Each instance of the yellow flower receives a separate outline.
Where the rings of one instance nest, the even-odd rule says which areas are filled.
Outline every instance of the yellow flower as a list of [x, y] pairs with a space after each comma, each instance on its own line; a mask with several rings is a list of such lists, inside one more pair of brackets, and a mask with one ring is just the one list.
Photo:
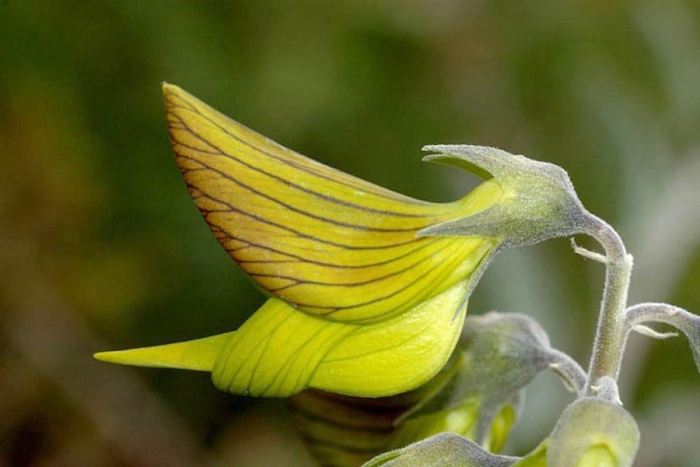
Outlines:
[[216, 237], [235, 262], [272, 297], [236, 331], [197, 340], [148, 348], [96, 354], [98, 359], [123, 364], [211, 371], [215, 385], [226, 392], [259, 396], [288, 396], [309, 387], [358, 396], [386, 396], [404, 392], [424, 384], [445, 365], [459, 337], [465, 315], [468, 296], [483, 267], [502, 239], [483, 236], [419, 236], [421, 229], [463, 219], [496, 205], [503, 197], [502, 185], [492, 177], [459, 201], [442, 204], [424, 202], [391, 191], [325, 166], [283, 147], [218, 112], [174, 85], [164, 84], [169, 133], [177, 162], [194, 200]]

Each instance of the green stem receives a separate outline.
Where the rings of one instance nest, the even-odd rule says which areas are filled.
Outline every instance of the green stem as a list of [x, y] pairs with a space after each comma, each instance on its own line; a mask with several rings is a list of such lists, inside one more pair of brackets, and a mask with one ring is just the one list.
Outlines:
[[585, 392], [585, 396], [595, 396], [599, 394], [601, 378], [608, 377], [616, 382], [618, 378], [627, 335], [628, 325], [625, 316], [630, 279], [633, 263], [632, 256], [628, 254], [620, 237], [612, 227], [601, 219], [593, 215], [589, 214], [584, 225], [584, 232], [597, 240], [605, 250], [606, 278], [594, 345], [590, 363]]

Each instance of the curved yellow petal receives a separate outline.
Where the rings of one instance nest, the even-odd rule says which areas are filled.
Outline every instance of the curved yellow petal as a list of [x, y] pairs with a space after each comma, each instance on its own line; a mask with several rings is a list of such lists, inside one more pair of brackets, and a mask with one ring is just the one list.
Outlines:
[[380, 322], [366, 325], [347, 324], [325, 320], [299, 311], [278, 299], [272, 298], [239, 328], [218, 357], [212, 376], [215, 385], [223, 390], [238, 394], [281, 397], [288, 396], [310, 387], [348, 395], [374, 397], [398, 394], [414, 388], [426, 382], [445, 365], [458, 339], [466, 312], [467, 283], [460, 283], [432, 299], [422, 303], [408, 312]]
[[461, 332], [467, 304], [468, 283], [462, 282], [407, 312], [377, 323], [361, 325], [329, 321], [300, 311], [279, 299], [272, 297], [250, 318], [237, 331], [197, 340], [146, 348], [96, 354], [96, 358], [114, 363], [211, 371], [214, 384], [224, 391], [242, 395], [280, 397], [290, 396], [310, 387], [355, 396], [377, 397], [398, 394], [420, 386], [431, 378], [446, 364]]
[[334, 346], [321, 362], [311, 380], [310, 386], [338, 393], [369, 397], [388, 396], [402, 393], [424, 384], [446, 365], [460, 335], [466, 314], [469, 284], [463, 281], [431, 299], [421, 303], [410, 311], [385, 321], [370, 325], [358, 326], [350, 335]]
[[466, 279], [496, 244], [495, 240], [478, 237], [443, 238], [439, 237], [416, 238], [416, 233], [423, 228], [478, 212], [496, 203], [502, 194], [496, 179], [485, 182], [463, 199], [452, 203], [439, 204], [420, 201], [388, 190], [321, 164], [283, 147], [223, 115], [176, 86], [164, 84], [169, 132], [176, 159], [195, 202], [215, 235], [233, 259], [262, 287], [305, 312], [336, 321], [351, 322], [370, 322], [400, 313]]

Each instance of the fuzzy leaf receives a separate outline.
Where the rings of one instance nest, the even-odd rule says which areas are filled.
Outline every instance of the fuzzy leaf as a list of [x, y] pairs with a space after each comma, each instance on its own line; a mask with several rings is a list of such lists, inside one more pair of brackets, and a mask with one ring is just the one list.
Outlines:
[[443, 433], [414, 444], [405, 447], [376, 457], [363, 465], [362, 467], [413, 467], [417, 466], [426, 467], [509, 467], [515, 462], [515, 458], [491, 454], [472, 442], [452, 433]]

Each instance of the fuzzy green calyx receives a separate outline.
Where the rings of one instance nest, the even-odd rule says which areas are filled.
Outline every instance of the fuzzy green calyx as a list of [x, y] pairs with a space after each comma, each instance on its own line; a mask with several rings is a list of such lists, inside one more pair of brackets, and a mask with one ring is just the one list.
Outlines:
[[588, 214], [579, 199], [566, 171], [555, 165], [530, 159], [495, 148], [469, 145], [432, 145], [422, 148], [427, 151], [434, 151], [439, 154], [426, 156], [424, 160], [459, 167], [485, 179], [493, 179], [500, 184], [504, 193], [502, 201], [474, 215], [441, 223], [425, 228], [418, 233], [422, 236], [465, 236], [478, 235], [502, 240], [502, 247], [509, 247], [529, 245], [553, 238], [568, 236], [582, 231]]

